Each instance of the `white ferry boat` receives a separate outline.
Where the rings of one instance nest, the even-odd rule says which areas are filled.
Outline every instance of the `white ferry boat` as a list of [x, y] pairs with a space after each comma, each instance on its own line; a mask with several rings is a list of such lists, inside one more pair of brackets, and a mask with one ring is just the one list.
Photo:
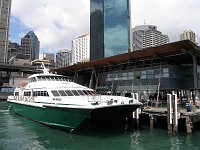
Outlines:
[[16, 87], [13, 95], [8, 96], [7, 102], [8, 102], [11, 111], [13, 111], [18, 114], [35, 121], [41, 123], [48, 125], [53, 126], [64, 129], [70, 132], [74, 131], [81, 123], [85, 119], [89, 116], [92, 121], [98, 121], [108, 123], [122, 123], [125, 119], [130, 117], [135, 110], [142, 105], [137, 99], [120, 96], [105, 95], [101, 95], [97, 94], [94, 90], [84, 86], [75, 83], [69, 80], [69, 78], [61, 75], [53, 74], [49, 73], [45, 66], [42, 74], [36, 74], [29, 76], [30, 82], [28, 83], [22, 83]]

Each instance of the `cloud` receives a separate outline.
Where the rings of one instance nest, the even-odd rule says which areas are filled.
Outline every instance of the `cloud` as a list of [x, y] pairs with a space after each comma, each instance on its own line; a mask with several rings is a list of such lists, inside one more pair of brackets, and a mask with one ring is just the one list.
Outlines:
[[62, 49], [71, 48], [71, 40], [76, 36], [84, 33], [89, 32], [89, 0], [50, 0], [36, 0], [32, 1], [28, 0], [16, 0], [12, 2], [11, 13], [12, 17], [20, 22], [20, 26], [28, 29], [34, 31], [40, 41], [41, 45], [41, 49], [46, 49], [49, 51], [57, 52], [57, 50]]
[[[17, 27], [19, 31], [17, 33], [20, 40], [22, 35], [28, 33], [31, 29], [35, 33], [40, 41], [42, 52], [44, 49], [49, 52], [56, 52], [61, 49], [71, 49], [71, 41], [75, 36], [89, 32], [90, 6], [90, 0], [12, 0], [11, 15], [12, 15], [11, 22], [11, 27], [15, 29]], [[152, 25], [156, 25], [159, 30], [164, 34], [168, 34], [170, 42], [173, 42], [179, 40], [179, 34], [186, 29], [190, 29], [195, 32], [198, 37], [200, 30], [199, 26], [200, 22], [198, 18], [200, 18], [199, 4], [199, 0], [184, 0], [184, 2], [181, 0], [131, 0], [132, 14], [132, 27], [146, 23]], [[12, 40], [17, 38], [11, 35]]]

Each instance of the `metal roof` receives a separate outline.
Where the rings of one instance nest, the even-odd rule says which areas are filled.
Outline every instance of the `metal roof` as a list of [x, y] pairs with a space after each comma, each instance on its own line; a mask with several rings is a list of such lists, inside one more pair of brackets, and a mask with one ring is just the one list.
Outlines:
[[[185, 40], [183, 41], [179, 41], [172, 43], [167, 44], [155, 47], [148, 48], [141, 50], [139, 50], [110, 57], [98, 60], [88, 62], [77, 64], [70, 66], [64, 67], [53, 70], [60, 74], [65, 74], [65, 72], [69, 72], [80, 71], [89, 70], [93, 67], [104, 67], [115, 64], [122, 64], [127, 63], [130, 61], [144, 60], [161, 57], [169, 57], [179, 55], [183, 55], [187, 53], [189, 51], [199, 55], [200, 57], [200, 48], [189, 40]], [[187, 58], [182, 57], [185, 59]]]

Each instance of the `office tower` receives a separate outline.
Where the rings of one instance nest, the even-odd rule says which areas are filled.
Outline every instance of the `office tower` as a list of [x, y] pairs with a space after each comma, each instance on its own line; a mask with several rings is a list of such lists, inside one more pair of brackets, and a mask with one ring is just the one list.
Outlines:
[[72, 40], [72, 64], [75, 64], [79, 62], [86, 62], [90, 60], [90, 35], [88, 34], [85, 34], [78, 36]]
[[53, 67], [55, 67], [55, 57], [54, 53], [43, 53], [43, 60], [47, 60], [50, 61], [50, 65]]
[[169, 41], [169, 39], [167, 35], [162, 34], [162, 32], [158, 31], [156, 26], [152, 25], [142, 25], [138, 26], [137, 25], [134, 29], [133, 27], [133, 50], [139, 50], [150, 47], [155, 47], [160, 45], [167, 44]]
[[194, 43], [197, 44], [196, 40], [196, 36], [194, 32], [191, 30], [187, 30], [183, 31], [180, 35], [180, 40], [187, 40], [188, 39]]
[[40, 42], [37, 37], [34, 33], [35, 32], [31, 31], [29, 32], [22, 38], [21, 39], [21, 46], [22, 54], [27, 55], [31, 56], [30, 57], [31, 62], [32, 61], [36, 59], [39, 59], [39, 52], [40, 46]]
[[7, 59], [8, 44], [10, 42], [8, 41], [9, 37], [9, 30], [10, 18], [11, 4], [11, 0], [0, 0], [0, 57], [1, 55], [0, 59], [0, 63], [9, 61]]
[[56, 54], [56, 68], [59, 68], [68, 66], [72, 64], [72, 51], [70, 50], [59, 50]]
[[131, 22], [131, 12], [130, 8], [131, 8], [130, 0], [91, 0], [90, 7], [90, 60], [95, 60], [120, 54], [125, 53], [132, 50], [131, 49], [131, 45], [132, 45], [131, 41], [132, 35], [131, 37], [132, 32], [130, 32]]

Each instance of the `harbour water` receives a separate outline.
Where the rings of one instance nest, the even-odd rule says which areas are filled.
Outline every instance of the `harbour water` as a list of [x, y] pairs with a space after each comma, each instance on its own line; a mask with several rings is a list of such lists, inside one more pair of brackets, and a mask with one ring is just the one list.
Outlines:
[[0, 102], [0, 150], [65, 150], [189, 150], [187, 149], [196, 150], [200, 150], [200, 130], [195, 130], [192, 134], [188, 134], [184, 132], [180, 132], [176, 135], [172, 135], [168, 134], [166, 129], [157, 128], [151, 131], [148, 126], [142, 126], [138, 129], [132, 128], [128, 130], [124, 130], [123, 128], [85, 128], [80, 130], [73, 134], [70, 134], [66, 132], [51, 128], [27, 119], [8, 111], [6, 106], [6, 102]]

